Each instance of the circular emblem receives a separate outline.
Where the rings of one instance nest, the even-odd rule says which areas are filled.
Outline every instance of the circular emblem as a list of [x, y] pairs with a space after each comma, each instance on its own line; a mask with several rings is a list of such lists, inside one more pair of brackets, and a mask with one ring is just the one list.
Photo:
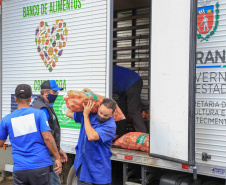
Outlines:
[[[197, 39], [200, 39], [200, 42], [204, 41], [208, 41], [210, 37], [214, 35], [218, 27], [219, 23], [219, 4], [217, 1], [216, 5], [210, 5], [206, 6], [198, 7], [197, 11], [198, 15], [197, 16]], [[204, 2], [207, 3], [207, 1]]]
[[64, 99], [62, 99], [59, 105], [59, 109], [60, 121], [64, 124], [66, 124], [70, 122], [71, 120], [72, 119], [66, 116], [67, 108], [66, 103]]

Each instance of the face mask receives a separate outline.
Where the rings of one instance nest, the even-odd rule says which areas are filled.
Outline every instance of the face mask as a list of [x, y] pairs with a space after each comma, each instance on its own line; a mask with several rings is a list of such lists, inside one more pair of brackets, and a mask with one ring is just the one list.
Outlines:
[[52, 95], [50, 92], [47, 96], [47, 100], [48, 99], [50, 103], [54, 103], [58, 95]]
[[109, 120], [111, 118], [104, 118], [100, 117], [97, 113], [97, 120], [99, 123], [103, 123]]

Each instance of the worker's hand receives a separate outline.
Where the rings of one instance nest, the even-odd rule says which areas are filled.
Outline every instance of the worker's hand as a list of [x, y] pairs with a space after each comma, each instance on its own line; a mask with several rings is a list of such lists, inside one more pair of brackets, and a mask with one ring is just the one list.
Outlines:
[[62, 164], [60, 160], [61, 159], [56, 159], [55, 162], [55, 166], [54, 170], [56, 174], [61, 174], [62, 170]]
[[93, 106], [94, 106], [94, 102], [93, 104], [92, 101], [89, 100], [86, 106], [83, 102], [83, 105], [84, 109], [83, 114], [85, 116], [89, 116], [90, 113]]
[[68, 160], [67, 154], [60, 148], [60, 151], [59, 151], [61, 162], [67, 162]]
[[85, 88], [81, 91], [88, 92], [93, 92], [90, 90], [91, 89]]
[[0, 140], [0, 147], [3, 147], [6, 140]]

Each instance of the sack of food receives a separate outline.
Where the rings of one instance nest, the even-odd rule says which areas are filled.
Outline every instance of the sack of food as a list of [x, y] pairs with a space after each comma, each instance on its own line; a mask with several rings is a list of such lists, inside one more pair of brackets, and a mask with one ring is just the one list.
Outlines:
[[118, 139], [117, 139], [113, 145], [114, 146], [120, 147], [126, 149], [136, 150], [140, 150], [145, 152], [149, 152], [149, 134], [140, 132], [131, 132], [122, 136]]
[[[92, 92], [79, 91], [75, 90], [71, 90], [67, 92], [67, 96], [63, 97], [66, 102], [67, 108], [68, 108], [74, 112], [82, 112], [84, 109], [83, 104], [85, 105], [89, 102], [87, 101], [91, 101], [95, 104], [94, 105], [91, 110], [92, 113], [97, 113], [100, 103], [102, 102], [105, 97], [94, 93]], [[113, 115], [113, 119], [116, 121], [119, 121], [125, 119], [125, 117], [118, 105]]]

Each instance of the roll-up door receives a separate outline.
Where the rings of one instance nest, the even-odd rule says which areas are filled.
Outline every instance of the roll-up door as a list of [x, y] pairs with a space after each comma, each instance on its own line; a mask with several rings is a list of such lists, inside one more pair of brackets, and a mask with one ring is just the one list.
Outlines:
[[47, 0], [43, 1], [39, 0], [34, 1], [22, 0], [2, 0], [3, 9], [2, 16], [2, 76], [2, 116], [5, 116], [15, 109], [15, 102], [13, 98], [15, 87], [19, 84], [23, 83], [31, 85], [33, 92], [34, 98], [39, 94], [40, 88], [40, 84], [45, 80], [56, 80], [59, 86], [63, 87], [63, 91], [59, 95], [53, 106], [60, 122], [62, 133], [61, 145], [69, 152], [73, 152], [76, 141], [77, 143], [80, 125], [71, 120], [65, 116], [66, 109], [66, 105], [63, 98], [67, 91], [72, 89], [77, 90], [81, 90], [86, 87], [92, 89], [95, 93], [107, 96], [106, 91], [108, 89], [106, 81], [109, 77], [107, 73], [107, 63], [109, 56], [108, 37], [109, 39], [108, 10], [109, 8], [107, 0], [67, 0], [53, 1]]

